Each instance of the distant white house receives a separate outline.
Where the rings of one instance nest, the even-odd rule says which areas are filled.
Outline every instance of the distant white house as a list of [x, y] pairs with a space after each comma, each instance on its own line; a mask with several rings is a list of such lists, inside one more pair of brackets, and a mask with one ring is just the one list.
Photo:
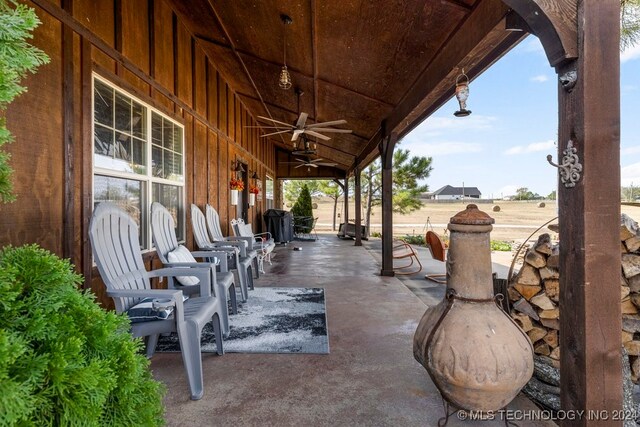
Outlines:
[[436, 200], [459, 200], [465, 198], [472, 198], [479, 199], [481, 198], [481, 194], [480, 190], [476, 187], [455, 187], [447, 185], [431, 193], [428, 193], [428, 198]]

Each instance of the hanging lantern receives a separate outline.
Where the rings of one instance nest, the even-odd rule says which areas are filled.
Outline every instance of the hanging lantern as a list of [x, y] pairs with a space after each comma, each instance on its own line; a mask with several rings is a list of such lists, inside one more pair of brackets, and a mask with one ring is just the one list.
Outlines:
[[469, 80], [468, 76], [464, 72], [464, 68], [461, 74], [457, 77], [456, 82], [455, 95], [459, 103], [460, 108], [458, 111], [454, 112], [454, 116], [459, 117], [465, 117], [470, 115], [471, 111], [466, 109], [466, 102], [469, 96]]
[[279, 87], [284, 90], [291, 88], [292, 84], [291, 76], [287, 68], [286, 61], [286, 26], [292, 24], [292, 19], [288, 16], [283, 13], [280, 17], [284, 25], [283, 36], [283, 66], [280, 73], [279, 78]]
[[282, 68], [279, 79], [279, 87], [285, 90], [290, 88], [292, 85], [291, 77], [286, 65], [285, 64]]

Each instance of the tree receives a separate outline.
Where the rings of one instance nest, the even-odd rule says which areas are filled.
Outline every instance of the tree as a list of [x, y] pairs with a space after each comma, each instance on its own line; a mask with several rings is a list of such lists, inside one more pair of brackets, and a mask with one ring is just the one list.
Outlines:
[[[49, 62], [49, 58], [45, 53], [26, 42], [32, 35], [33, 30], [41, 23], [33, 9], [12, 0], [0, 0], [0, 113], [2, 113], [15, 98], [26, 91], [25, 87], [20, 85], [20, 81], [29, 73], [34, 73], [38, 66]], [[0, 202], [7, 203], [15, 200], [11, 178], [13, 171], [9, 164], [10, 155], [4, 151], [0, 150]], [[4, 114], [0, 114], [0, 146], [12, 142], [13, 138], [6, 126], [6, 121]]]
[[336, 230], [337, 208], [339, 199], [343, 194], [344, 192], [341, 185], [334, 181], [327, 180], [319, 181], [319, 191], [324, 195], [332, 199], [334, 203], [333, 210], [333, 221], [332, 230]]
[[307, 184], [304, 184], [295, 203], [292, 208], [291, 211], [294, 217], [313, 217], [311, 195]]
[[553, 190], [547, 197], [548, 200], [556, 200], [557, 198], [557, 194], [556, 190]]
[[621, 50], [623, 50], [634, 45], [640, 41], [640, 0], [621, 0]]
[[307, 186], [309, 192], [312, 197], [318, 196], [323, 193], [319, 190], [320, 184], [320, 180], [286, 180], [284, 186], [284, 200], [288, 203], [292, 205], [295, 203], [301, 193], [303, 187]]
[[[408, 150], [399, 149], [394, 152], [392, 165], [393, 171], [393, 213], [407, 214], [421, 208], [422, 204], [419, 198], [421, 193], [428, 191], [428, 186], [424, 184], [420, 185], [419, 181], [428, 178], [432, 169], [432, 158], [420, 156], [411, 157]], [[365, 207], [365, 226], [369, 226], [373, 206], [381, 204], [382, 197], [382, 181], [380, 160], [378, 160], [366, 168], [362, 175], [363, 191], [366, 202]]]

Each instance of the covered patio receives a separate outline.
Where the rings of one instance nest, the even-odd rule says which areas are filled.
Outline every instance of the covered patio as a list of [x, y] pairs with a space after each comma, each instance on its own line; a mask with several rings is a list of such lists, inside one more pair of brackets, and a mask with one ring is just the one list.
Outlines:
[[[100, 201], [119, 201], [143, 231], [140, 243], [148, 271], [161, 266], [150, 236], [149, 211], [152, 202], [161, 202], [173, 213], [180, 242], [195, 250], [189, 207], [211, 205], [219, 212], [223, 233], [230, 234], [229, 220], [242, 217], [260, 231], [266, 209], [282, 206], [281, 180], [293, 178], [337, 179], [345, 188], [345, 196], [361, 206], [360, 172], [377, 157], [382, 158], [382, 262], [378, 265], [362, 247], [360, 227], [356, 226], [355, 243], [330, 238], [297, 253], [281, 249], [270, 272], [258, 281], [259, 286], [322, 286], [326, 288], [332, 353], [326, 356], [205, 355], [205, 400], [189, 403], [184, 389], [184, 375], [178, 355], [158, 354], [153, 361], [154, 371], [168, 384], [167, 415], [170, 424], [221, 423], [289, 424], [293, 420], [310, 423], [433, 425], [442, 412], [439, 396], [411, 354], [411, 337], [425, 306], [392, 276], [392, 158], [397, 142], [455, 94], [457, 76], [464, 72], [472, 81], [530, 33], [540, 38], [550, 65], [558, 74], [558, 153], [554, 162], [560, 164], [559, 207], [562, 329], [575, 331], [561, 336], [562, 409], [615, 411], [623, 407], [620, 348], [621, 315], [618, 289], [620, 269], [619, 0], [540, 0], [326, 1], [26, 0], [42, 20], [33, 40], [52, 60], [24, 82], [29, 90], [8, 107], [6, 121], [17, 142], [7, 146], [16, 172], [13, 179], [17, 203], [1, 206], [0, 246], [35, 243], [71, 261], [104, 308], [114, 308], [94, 265], [88, 230], [93, 210]], [[318, 137], [302, 155], [328, 162], [329, 166], [299, 168], [299, 147], [292, 144], [292, 132], [270, 136], [269, 122], [295, 123], [304, 112], [309, 124], [344, 119], [352, 133], [337, 133], [328, 140]], [[245, 184], [237, 204], [230, 203], [230, 180], [240, 179]], [[278, 78], [286, 61], [293, 84], [287, 91], [280, 88]], [[255, 185], [258, 195], [255, 205], [249, 203], [249, 187]], [[568, 425], [596, 425], [587, 419], [567, 421]], [[355, 195], [348, 194], [348, 180], [355, 180]], [[355, 225], [361, 224], [360, 209], [354, 209]], [[343, 222], [351, 220], [346, 199]]]
[[[267, 266], [267, 275], [256, 282], [256, 286], [293, 287], [321, 287], [325, 289], [330, 355], [294, 354], [225, 354], [222, 358], [209, 353], [203, 356], [205, 394], [202, 400], [195, 402], [189, 400], [186, 379], [180, 367], [180, 354], [159, 353], [151, 360], [154, 376], [166, 383], [170, 391], [165, 400], [168, 425], [360, 425], [435, 426], [444, 413], [442, 399], [426, 372], [413, 358], [412, 342], [417, 323], [427, 306], [397, 278], [380, 276], [374, 273], [381, 266], [365, 246], [353, 248], [353, 241], [339, 239], [334, 235], [323, 234], [317, 242], [295, 242], [303, 251], [292, 251], [293, 244], [277, 247], [273, 266]], [[521, 394], [507, 409], [531, 415], [540, 410]], [[454, 415], [448, 425], [504, 426], [504, 421], [498, 417], [493, 421], [460, 422]], [[555, 425], [547, 421], [532, 421], [528, 426]]]

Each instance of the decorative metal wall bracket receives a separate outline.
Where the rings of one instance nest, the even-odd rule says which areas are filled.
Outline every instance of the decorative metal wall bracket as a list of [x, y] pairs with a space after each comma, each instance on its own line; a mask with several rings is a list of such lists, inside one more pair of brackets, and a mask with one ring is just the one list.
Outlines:
[[567, 188], [575, 187], [576, 183], [579, 181], [583, 167], [579, 160], [577, 153], [577, 149], [573, 145], [573, 140], [568, 140], [567, 147], [563, 152], [562, 164], [557, 164], [552, 161], [552, 155], [547, 155], [547, 161], [553, 166], [559, 169], [561, 183]]
[[575, 86], [577, 81], [577, 71], [569, 71], [559, 76], [559, 80], [562, 86], [567, 92], [571, 92]]

